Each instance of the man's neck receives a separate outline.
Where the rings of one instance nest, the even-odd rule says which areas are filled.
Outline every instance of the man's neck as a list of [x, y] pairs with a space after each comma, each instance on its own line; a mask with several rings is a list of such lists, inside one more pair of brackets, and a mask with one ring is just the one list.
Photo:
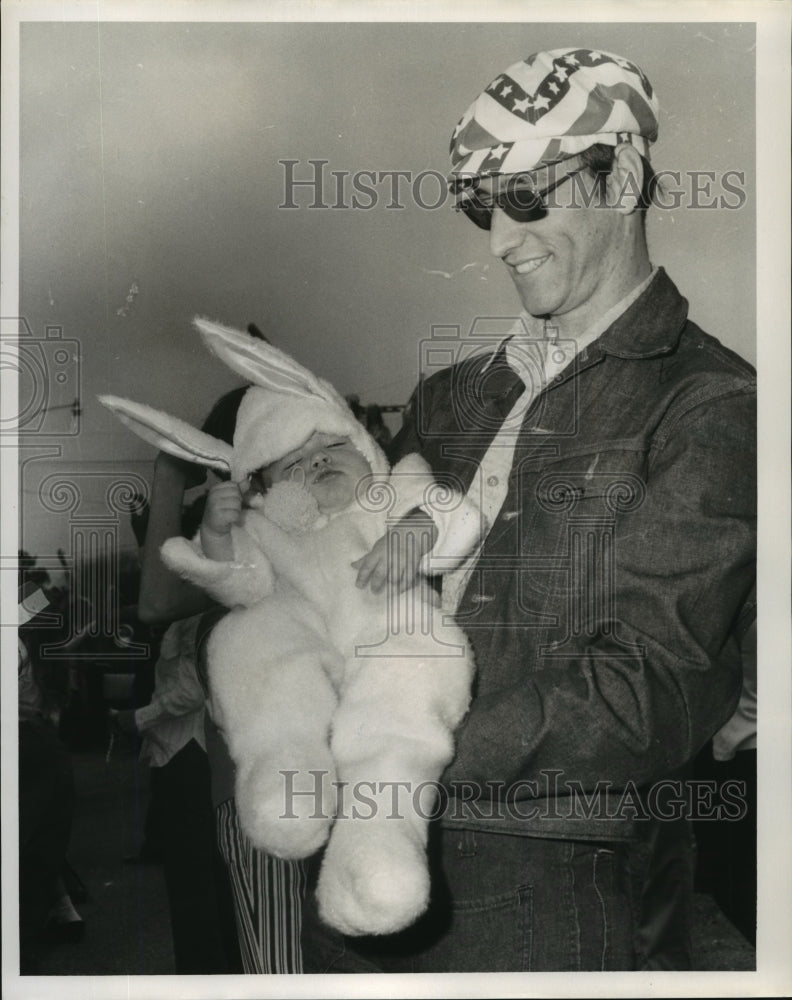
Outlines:
[[584, 317], [572, 313], [537, 317], [523, 312], [525, 326], [531, 337], [541, 337], [545, 339], [560, 339], [577, 341], [580, 348], [589, 343], [612, 324], [647, 287], [657, 270], [647, 258], [644, 266], [634, 269], [629, 280], [622, 281], [611, 295], [603, 297], [599, 308], [593, 316], [590, 310]]
[[[648, 273], [631, 288], [628, 292], [581, 332], [570, 335], [557, 327], [551, 317], [536, 317], [523, 313], [511, 337], [506, 344], [506, 357], [510, 366], [519, 372], [524, 364], [526, 352], [542, 350], [544, 368], [552, 367], [554, 372], [559, 371], [587, 346], [592, 343], [614, 323], [650, 285], [657, 272], [657, 268], [650, 265]], [[554, 344], [551, 363], [548, 352], [550, 343]]]
[[[648, 278], [652, 270], [643, 224], [634, 215], [623, 219], [602, 241], [602, 255], [598, 263], [589, 271], [585, 271], [579, 276], [577, 294], [581, 300], [575, 305], [573, 297], [561, 312], [543, 318], [546, 326], [557, 331], [556, 336], [571, 339], [585, 337], [590, 329], [599, 325], [601, 318], [608, 314]], [[587, 287], [587, 279], [594, 281], [593, 287]]]

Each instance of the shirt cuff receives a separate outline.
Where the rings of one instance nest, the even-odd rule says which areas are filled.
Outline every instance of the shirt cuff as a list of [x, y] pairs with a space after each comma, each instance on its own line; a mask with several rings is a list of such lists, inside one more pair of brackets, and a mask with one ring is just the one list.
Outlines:
[[135, 722], [138, 730], [142, 731], [154, 725], [164, 714], [161, 709], [157, 704], [150, 704], [140, 708], [135, 711]]

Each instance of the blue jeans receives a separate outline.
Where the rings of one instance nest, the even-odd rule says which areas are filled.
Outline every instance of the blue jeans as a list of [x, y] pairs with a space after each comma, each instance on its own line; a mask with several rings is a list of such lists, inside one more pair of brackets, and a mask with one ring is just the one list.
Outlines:
[[305, 973], [631, 970], [633, 966], [633, 925], [627, 845], [557, 840], [434, 827], [429, 846], [433, 875], [433, 894], [427, 913], [403, 933], [382, 937], [346, 937], [323, 924], [319, 918], [311, 890], [303, 913], [303, 954]]

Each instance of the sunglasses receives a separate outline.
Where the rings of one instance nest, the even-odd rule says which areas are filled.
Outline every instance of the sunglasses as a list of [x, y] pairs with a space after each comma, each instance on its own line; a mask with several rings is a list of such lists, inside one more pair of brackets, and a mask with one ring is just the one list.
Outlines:
[[475, 187], [479, 179], [475, 178], [459, 181], [461, 199], [454, 206], [455, 210], [463, 212], [481, 229], [487, 230], [491, 228], [492, 214], [495, 207], [500, 208], [512, 220], [521, 223], [536, 221], [545, 215], [548, 207], [543, 199], [570, 178], [583, 171], [586, 167], [580, 166], [565, 173], [548, 186], [538, 189], [527, 174], [517, 174], [509, 178], [505, 191], [498, 194], [493, 194], [475, 191]]

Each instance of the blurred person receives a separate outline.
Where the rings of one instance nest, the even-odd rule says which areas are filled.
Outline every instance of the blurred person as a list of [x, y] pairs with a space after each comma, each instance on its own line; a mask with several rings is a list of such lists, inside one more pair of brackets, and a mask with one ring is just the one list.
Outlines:
[[386, 450], [390, 444], [392, 439], [391, 433], [384, 421], [381, 407], [376, 404], [371, 404], [366, 407], [366, 414], [365, 423], [368, 431], [379, 446]]
[[18, 647], [18, 708], [19, 890], [20, 969], [22, 974], [36, 974], [38, 967], [39, 950], [44, 943], [79, 941], [85, 932], [85, 923], [75, 908], [64, 881], [69, 871], [67, 853], [71, 836], [74, 793], [72, 764], [67, 750], [60, 741], [50, 714], [47, 693], [40, 683], [36, 652], [42, 641], [40, 631], [47, 632], [49, 599], [34, 583], [29, 582], [20, 589]]
[[200, 615], [174, 622], [163, 635], [155, 671], [155, 685], [150, 703], [138, 708], [111, 712], [111, 721], [122, 731], [142, 738], [139, 759], [150, 764], [149, 817], [154, 817], [156, 832], [153, 844], [147, 821], [147, 836], [140, 853], [155, 847], [162, 863], [170, 912], [176, 974], [221, 974], [241, 971], [228, 878], [216, 846], [210, 795], [210, 776], [204, 736], [205, 693], [195, 672], [196, 636]]
[[[240, 829], [234, 797], [234, 767], [225, 740], [212, 718], [210, 704], [204, 714], [205, 739], [210, 775], [210, 800], [213, 811], [216, 841], [231, 885], [238, 944], [244, 973], [302, 973], [300, 942], [302, 903], [305, 887], [305, 869], [302, 862], [282, 860], [255, 849]], [[227, 612], [225, 608], [217, 608], [201, 589], [167, 570], [158, 553], [164, 541], [182, 532], [185, 492], [202, 484], [206, 477], [205, 470], [160, 451], [156, 459], [142, 569], [139, 614], [144, 623], [162, 624], [204, 613], [206, 622], [198, 634], [198, 671], [203, 680], [204, 699], [208, 693], [204, 664], [204, 644], [212, 625]], [[233, 438], [237, 409], [247, 386], [229, 391], [216, 402], [202, 427], [202, 431], [230, 443]], [[198, 515], [203, 505], [197, 505], [193, 514]], [[201, 518], [192, 521], [196, 529]]]

